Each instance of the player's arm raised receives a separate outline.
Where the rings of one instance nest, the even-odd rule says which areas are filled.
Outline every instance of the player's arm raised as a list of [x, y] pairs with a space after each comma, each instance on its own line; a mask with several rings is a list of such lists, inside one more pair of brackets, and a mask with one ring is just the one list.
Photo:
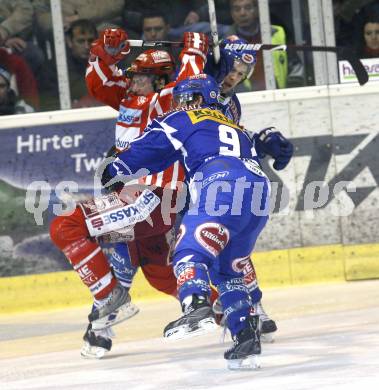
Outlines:
[[185, 32], [183, 35], [184, 47], [180, 54], [181, 65], [176, 82], [187, 78], [190, 76], [198, 74], [203, 72], [206, 61], [209, 45], [208, 39], [207, 35], [203, 33], [191, 32]]
[[118, 110], [119, 105], [129, 86], [129, 79], [124, 76], [121, 70], [117, 68], [116, 64], [121, 60], [125, 58], [130, 51], [127, 32], [120, 28], [109, 28], [101, 32], [99, 38], [92, 43], [91, 48], [89, 61], [86, 73], [86, 82], [89, 93], [98, 100]]

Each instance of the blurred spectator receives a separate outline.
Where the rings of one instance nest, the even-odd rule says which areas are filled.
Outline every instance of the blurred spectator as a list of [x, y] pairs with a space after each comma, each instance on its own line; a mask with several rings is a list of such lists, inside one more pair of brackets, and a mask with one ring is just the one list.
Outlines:
[[37, 72], [44, 60], [43, 51], [32, 42], [33, 36], [33, 7], [30, 0], [0, 0], [0, 46], [8, 47], [15, 53], [21, 54], [32, 68], [33, 72]]
[[[229, 0], [215, 0], [215, 4], [217, 23], [225, 25], [230, 25], [234, 22], [231, 17], [230, 12]], [[194, 13], [197, 17], [195, 23], [204, 21], [209, 22], [209, 14], [208, 1], [204, 0], [203, 5], [194, 11]]]
[[27, 0], [2, 0], [0, 3], [0, 46], [4, 46], [7, 40], [12, 37], [17, 36], [24, 38], [32, 32], [33, 8], [31, 2]]
[[[97, 31], [95, 25], [90, 21], [83, 18], [72, 23], [66, 34], [66, 51], [70, 88], [72, 107], [82, 107], [95, 106], [99, 103], [88, 95], [85, 81], [85, 76], [90, 47], [92, 42], [97, 38]], [[58, 83], [55, 62], [55, 57], [45, 64], [44, 70], [39, 74], [39, 82], [41, 93], [41, 105], [44, 110], [50, 110], [59, 109], [60, 105], [59, 100]]]
[[11, 73], [4, 68], [0, 67], [0, 115], [11, 115], [16, 114], [29, 113], [34, 111], [32, 107], [26, 104], [23, 100], [18, 98], [15, 91], [11, 87]]
[[[250, 43], [262, 43], [259, 21], [259, 14], [257, 0], [230, 0], [230, 9], [232, 18], [234, 23], [228, 31], [226, 35], [236, 35], [244, 39]], [[275, 51], [272, 53], [274, 66], [274, 72], [277, 88], [296, 87], [304, 85], [304, 67], [299, 58], [295, 53], [288, 53], [285, 51]], [[262, 90], [266, 89], [262, 51], [258, 51], [257, 56], [257, 63], [251, 79], [250, 86], [246, 81], [243, 85], [245, 90]], [[271, 44], [286, 44], [286, 35], [283, 27], [276, 25], [271, 25]]]
[[358, 46], [358, 52], [359, 58], [379, 58], [379, 14], [373, 13], [368, 15], [362, 24], [363, 26], [361, 33], [361, 39]]
[[130, 1], [126, 0], [126, 3], [124, 13], [125, 24], [128, 28], [140, 33], [142, 33], [142, 22], [144, 15], [154, 10], [158, 11], [166, 15], [167, 23], [173, 28], [185, 25], [190, 25], [197, 22], [197, 17], [194, 11], [204, 3], [204, 0], [194, 0], [190, 1], [186, 0], [148, 0]]
[[[67, 32], [73, 23], [81, 19], [87, 19], [94, 23], [99, 30], [103, 29], [106, 24], [112, 24], [121, 26], [122, 22], [122, 13], [124, 9], [125, 0], [112, 0], [108, 1], [90, 0], [65, 0], [61, 2], [65, 32], [66, 30]], [[50, 0], [33, 0], [33, 6], [35, 10], [37, 24], [39, 29], [45, 34], [52, 35], [52, 22], [50, 4]]]
[[15, 80], [15, 84], [14, 88], [16, 89], [19, 96], [36, 109], [40, 108], [39, 107], [39, 97], [36, 79], [31, 69], [24, 59], [20, 56], [16, 54], [11, 53], [9, 49], [4, 48], [0, 48], [0, 66], [6, 69], [8, 69], [11, 74], [14, 75]]
[[142, 38], [145, 40], [149, 40], [153, 41], [158, 40], [162, 41], [163, 40], [168, 40], [168, 36], [170, 28], [170, 26], [165, 15], [160, 11], [156, 12], [152, 11], [147, 13], [143, 16], [142, 23], [142, 30], [143, 34]]

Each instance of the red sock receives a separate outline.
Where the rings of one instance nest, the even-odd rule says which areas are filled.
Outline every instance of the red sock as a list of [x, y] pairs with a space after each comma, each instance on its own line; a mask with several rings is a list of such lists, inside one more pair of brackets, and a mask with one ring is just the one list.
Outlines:
[[88, 238], [88, 233], [82, 213], [77, 209], [72, 215], [56, 217], [52, 222], [50, 228], [50, 235], [53, 242], [66, 256], [75, 270], [79, 275], [82, 281], [90, 290], [93, 296], [97, 299], [101, 299], [106, 298], [116, 285], [117, 281], [113, 275], [107, 259], [98, 243]]
[[97, 299], [102, 299], [108, 296], [115, 286], [117, 282], [111, 271], [108, 261], [98, 244], [87, 239], [82, 239], [65, 247], [63, 251], [75, 270], [79, 275], [82, 281], [90, 290], [93, 296]]

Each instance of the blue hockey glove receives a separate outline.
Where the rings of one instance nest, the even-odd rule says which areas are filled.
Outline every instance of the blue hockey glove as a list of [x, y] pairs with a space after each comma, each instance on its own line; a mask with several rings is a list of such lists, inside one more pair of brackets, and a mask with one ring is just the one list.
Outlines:
[[262, 129], [254, 138], [256, 150], [259, 158], [263, 158], [268, 155], [274, 158], [274, 162], [273, 167], [277, 170], [282, 170], [287, 166], [293, 155], [293, 147], [292, 143], [273, 127]]

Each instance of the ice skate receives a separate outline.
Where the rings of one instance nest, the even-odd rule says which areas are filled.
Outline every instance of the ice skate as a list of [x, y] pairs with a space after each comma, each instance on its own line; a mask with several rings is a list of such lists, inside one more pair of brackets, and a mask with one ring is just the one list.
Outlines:
[[91, 324], [89, 324], [85, 333], [83, 337], [84, 343], [80, 352], [82, 357], [88, 359], [101, 359], [111, 350], [112, 346], [112, 337], [114, 337], [114, 333], [111, 328], [107, 328], [100, 331], [96, 331], [92, 330]]
[[228, 369], [233, 370], [253, 370], [260, 367], [259, 355], [261, 354], [261, 350], [259, 326], [259, 315], [250, 315], [246, 321], [247, 327], [238, 333], [234, 338], [234, 346], [223, 354], [227, 362]]
[[274, 342], [274, 338], [273, 336], [276, 331], [277, 331], [277, 327], [275, 321], [270, 318], [265, 311], [262, 305], [261, 301], [260, 301], [254, 306], [255, 312], [259, 315], [260, 319], [260, 326], [261, 342], [266, 343], [270, 343]]
[[200, 335], [215, 329], [218, 327], [215, 320], [214, 314], [210, 305], [206, 298], [203, 298], [193, 295], [191, 304], [184, 305], [184, 315], [177, 320], [171, 322], [164, 328], [164, 337], [172, 340], [176, 340]]
[[91, 324], [93, 330], [100, 330], [122, 322], [133, 316], [139, 312], [139, 308], [132, 303], [130, 295], [127, 289], [118, 284], [114, 289], [104, 304], [98, 308], [96, 308], [89, 314], [88, 318]]

